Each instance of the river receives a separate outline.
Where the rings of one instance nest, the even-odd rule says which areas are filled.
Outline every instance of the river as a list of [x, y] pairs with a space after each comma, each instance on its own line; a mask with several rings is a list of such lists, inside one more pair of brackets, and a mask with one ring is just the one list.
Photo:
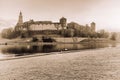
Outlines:
[[81, 51], [90, 49], [94, 49], [107, 48], [117, 47], [120, 45], [116, 43], [88, 43], [72, 44], [66, 44], [62, 43], [60, 44], [20, 44], [4, 45], [0, 45], [0, 59], [13, 58], [13, 57], [24, 56], [28, 55], [41, 54], [49, 53], [52, 54], [54, 52], [58, 53], [56, 52], [71, 51]]

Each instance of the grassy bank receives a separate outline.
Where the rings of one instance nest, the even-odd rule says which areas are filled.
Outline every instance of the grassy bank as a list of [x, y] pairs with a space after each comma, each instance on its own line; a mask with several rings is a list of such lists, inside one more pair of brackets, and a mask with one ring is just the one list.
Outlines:
[[43, 56], [39, 56], [27, 58], [17, 59], [14, 60], [0, 61], [0, 72], [1, 70], [0, 76], [0, 80], [119, 80], [120, 78], [120, 53], [119, 55], [120, 49], [118, 48], [108, 48], [108, 49], [90, 50], [79, 52], [74, 52], [66, 54], [59, 54]]

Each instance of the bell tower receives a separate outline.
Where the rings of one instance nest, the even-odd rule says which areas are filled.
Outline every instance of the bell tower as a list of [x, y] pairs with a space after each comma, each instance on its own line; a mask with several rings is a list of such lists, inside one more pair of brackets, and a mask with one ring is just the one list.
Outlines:
[[20, 25], [24, 24], [23, 23], [23, 18], [21, 10], [20, 12], [18, 22], [17, 24]]
[[15, 31], [18, 31], [22, 30], [23, 20], [22, 12], [20, 10], [18, 21], [15, 27]]

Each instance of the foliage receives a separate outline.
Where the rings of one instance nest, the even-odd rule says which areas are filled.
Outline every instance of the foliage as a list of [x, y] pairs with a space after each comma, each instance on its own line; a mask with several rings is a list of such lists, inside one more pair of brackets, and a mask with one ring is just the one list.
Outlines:
[[37, 37], [33, 37], [32, 40], [32, 42], [37, 42], [38, 41]]
[[61, 30], [61, 33], [60, 34], [65, 37], [73, 37], [75, 33], [74, 34], [74, 29], [65, 29]]
[[97, 33], [97, 37], [100, 38], [108, 38], [109, 37], [109, 33], [102, 29], [103, 30], [98, 31]]
[[4, 29], [1, 34], [2, 36], [2, 38], [11, 39], [18, 37], [20, 35], [20, 31], [14, 31], [13, 28], [7, 28], [9, 29]]
[[117, 33], [114, 32], [114, 34], [113, 32], [110, 39], [112, 40], [116, 40], [117, 38]]

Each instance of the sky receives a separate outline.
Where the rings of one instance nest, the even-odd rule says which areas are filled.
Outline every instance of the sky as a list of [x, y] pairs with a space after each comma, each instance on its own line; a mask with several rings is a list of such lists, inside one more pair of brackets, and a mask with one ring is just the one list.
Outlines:
[[67, 18], [67, 21], [70, 22], [76, 22], [80, 24], [80, 25], [84, 25], [89, 24], [89, 26], [91, 22], [95, 22], [97, 30], [104, 29], [107, 31], [115, 31], [120, 32], [120, 0], [0, 0], [0, 30], [5, 29], [3, 28], [13, 27], [16, 25], [18, 18], [20, 10], [21, 11], [23, 15], [23, 20], [25, 21], [29, 21], [27, 20], [33, 19], [34, 21], [43, 20], [43, 21], [47, 20], [47, 21], [49, 20], [54, 22], [58, 22], [61, 17], [63, 17]]

